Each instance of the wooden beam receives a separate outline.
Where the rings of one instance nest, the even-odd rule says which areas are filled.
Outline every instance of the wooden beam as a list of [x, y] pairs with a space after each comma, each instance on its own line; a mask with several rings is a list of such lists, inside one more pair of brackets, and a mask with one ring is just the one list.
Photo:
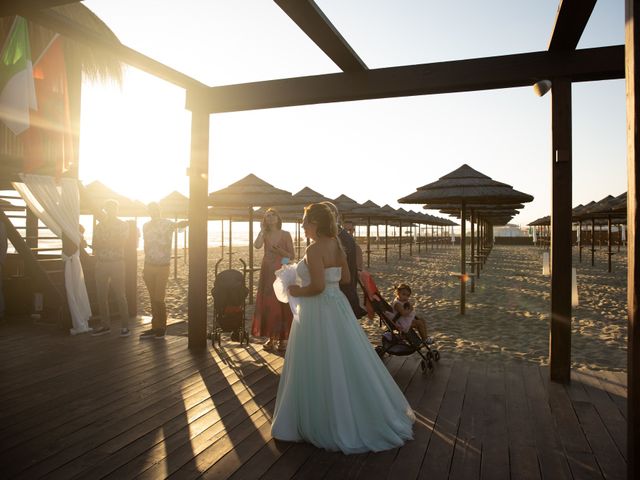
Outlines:
[[628, 467], [627, 478], [634, 479], [640, 475], [640, 351], [639, 301], [637, 288], [640, 284], [640, 262], [637, 255], [640, 250], [640, 238], [638, 234], [639, 222], [637, 205], [640, 200], [638, 181], [640, 177], [640, 134], [638, 124], [640, 109], [640, 79], [637, 70], [640, 59], [640, 0], [626, 0], [625, 17], [625, 34], [626, 56], [625, 60], [626, 80], [627, 122], [627, 165], [628, 179], [627, 224], [627, 254], [628, 268], [627, 273], [628, 345], [628, 355], [627, 382], [628, 394], [627, 463]]
[[567, 52], [539, 52], [464, 60], [377, 69], [362, 72], [329, 74], [215, 87], [210, 87], [204, 97], [193, 98], [187, 91], [187, 109], [201, 109], [214, 113], [252, 110], [336, 102], [470, 91], [529, 86], [541, 79], [560, 77], [565, 77], [574, 82], [624, 78], [624, 46], [612, 46]]
[[313, 0], [275, 0], [275, 2], [300, 28], [343, 72], [351, 72], [366, 71], [367, 67], [347, 42], [320, 9]]
[[63, 15], [53, 10], [38, 10], [20, 7], [19, 14], [26, 18], [62, 35], [77, 41], [108, 52], [120, 60], [130, 65], [164, 80], [186, 89], [195, 89], [206, 87], [206, 85], [128, 47], [117, 41], [102, 37], [90, 29]]
[[208, 244], [207, 240], [208, 200], [208, 167], [209, 135], [209, 114], [204, 112], [193, 112], [192, 117], [191, 144], [191, 155], [189, 173], [190, 180], [189, 203], [189, 251], [188, 308], [189, 327], [188, 332], [188, 344], [190, 349], [201, 349], [206, 347], [207, 319], [207, 264]]
[[553, 80], [552, 99], [552, 190], [551, 241], [551, 312], [550, 335], [550, 380], [565, 383], [570, 382], [571, 352], [571, 279], [572, 265], [571, 242], [572, 185], [571, 82], [567, 79], [557, 78]]
[[561, 0], [559, 5], [551, 38], [548, 47], [549, 51], [575, 50], [588, 21], [595, 6], [597, 0]]

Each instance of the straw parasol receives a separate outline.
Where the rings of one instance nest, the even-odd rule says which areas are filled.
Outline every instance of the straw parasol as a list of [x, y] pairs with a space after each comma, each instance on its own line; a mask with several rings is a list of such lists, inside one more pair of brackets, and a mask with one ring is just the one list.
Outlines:
[[[253, 292], [253, 274], [254, 270], [253, 263], [253, 228], [254, 208], [262, 206], [268, 207], [273, 206], [297, 204], [290, 192], [277, 188], [253, 174], [249, 175], [223, 189], [209, 193], [209, 204], [215, 207], [226, 207], [245, 208], [248, 216], [249, 228], [249, 291]], [[233, 251], [229, 248], [229, 268], [231, 268]], [[251, 292], [250, 293], [250, 303], [254, 300]]]
[[177, 191], [174, 191], [157, 202], [160, 205], [162, 212], [175, 218], [188, 218], [188, 214], [189, 198]]
[[[173, 191], [158, 202], [162, 212], [166, 215], [172, 217], [176, 221], [183, 218], [188, 218], [188, 208], [189, 198], [177, 191]], [[178, 243], [178, 228], [174, 232], [174, 278], [177, 278]], [[187, 262], [187, 243], [186, 229], [184, 235], [183, 262]]]
[[[331, 201], [338, 208], [339, 212], [343, 219], [351, 216], [350, 213], [355, 209], [363, 207], [361, 204], [347, 196], [343, 194]], [[354, 216], [357, 218], [357, 215]]]
[[139, 201], [131, 199], [123, 195], [116, 192], [105, 185], [98, 181], [94, 181], [81, 190], [80, 203], [80, 210], [81, 214], [97, 214], [106, 200], [116, 200], [119, 205], [119, 214], [126, 217], [147, 216], [147, 209], [145, 204]]
[[461, 271], [459, 275], [461, 282], [461, 292], [460, 313], [465, 314], [465, 284], [467, 279], [466, 270], [465, 248], [466, 238], [466, 211], [467, 205], [484, 204], [509, 204], [529, 202], [533, 200], [532, 196], [515, 190], [509, 185], [496, 181], [465, 164], [436, 181], [418, 188], [414, 193], [397, 200], [401, 203], [433, 204], [438, 203], [453, 203], [460, 206], [461, 214]]
[[381, 207], [370, 200], [368, 200], [359, 207], [354, 208], [349, 212], [350, 217], [355, 218], [359, 217], [362, 218], [366, 218], [367, 222], [367, 242], [366, 246], [367, 262], [367, 267], [370, 267], [371, 246], [370, 241], [371, 218], [377, 219], [375, 218], [383, 219], [387, 215], [381, 209]]

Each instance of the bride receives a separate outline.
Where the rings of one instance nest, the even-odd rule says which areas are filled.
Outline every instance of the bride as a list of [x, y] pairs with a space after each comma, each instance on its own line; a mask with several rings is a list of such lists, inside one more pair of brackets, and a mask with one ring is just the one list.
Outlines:
[[298, 284], [289, 287], [289, 295], [299, 298], [298, 316], [293, 321], [283, 369], [279, 384], [271, 432], [274, 438], [286, 441], [307, 441], [318, 447], [347, 454], [384, 450], [400, 446], [412, 437], [412, 427], [415, 417], [406, 399], [368, 341], [338, 283], [349, 282], [349, 272], [345, 256], [336, 237], [337, 227], [335, 217], [326, 204], [313, 204], [306, 207], [302, 226], [307, 237], [314, 241], [296, 268]]

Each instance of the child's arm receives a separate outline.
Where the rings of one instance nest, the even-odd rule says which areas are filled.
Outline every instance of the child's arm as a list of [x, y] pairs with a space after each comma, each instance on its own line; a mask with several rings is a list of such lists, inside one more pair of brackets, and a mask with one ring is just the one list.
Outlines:
[[405, 316], [410, 315], [413, 310], [412, 306], [409, 307], [411, 308], [405, 308], [403, 304], [397, 301], [394, 305], [394, 310], [400, 314], [400, 315]]

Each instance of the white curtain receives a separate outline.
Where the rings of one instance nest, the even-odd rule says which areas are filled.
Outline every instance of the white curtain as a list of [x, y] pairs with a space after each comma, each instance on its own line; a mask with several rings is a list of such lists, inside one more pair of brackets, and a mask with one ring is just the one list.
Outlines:
[[[52, 177], [48, 176], [21, 174], [22, 182], [14, 182], [13, 186], [20, 194], [34, 214], [56, 235], [61, 237], [63, 233], [68, 238], [78, 247], [82, 238], [79, 229], [79, 194], [77, 181], [73, 179], [63, 178], [57, 181]], [[65, 287], [73, 325], [71, 334], [84, 333], [90, 331], [88, 324], [91, 315], [91, 311], [78, 249], [72, 256], [66, 256], [63, 252], [62, 257], [65, 267]]]

